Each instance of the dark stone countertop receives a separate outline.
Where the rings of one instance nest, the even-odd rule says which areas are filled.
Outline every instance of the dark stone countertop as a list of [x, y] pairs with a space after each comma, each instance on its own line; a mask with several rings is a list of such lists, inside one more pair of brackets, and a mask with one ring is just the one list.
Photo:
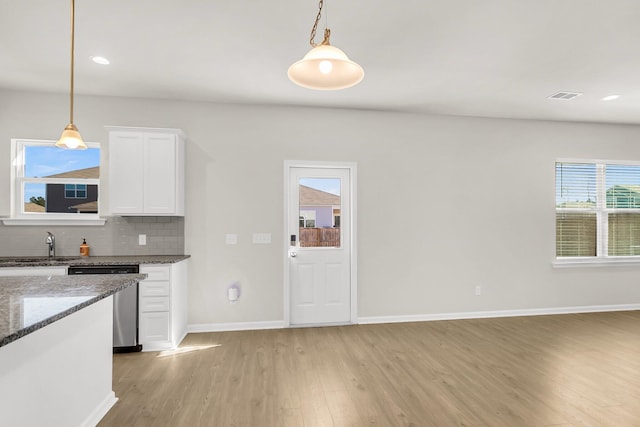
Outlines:
[[146, 274], [118, 274], [112, 275], [50, 276], [32, 276], [0, 277], [0, 347], [8, 344], [43, 327], [113, 294], [146, 278]]
[[71, 257], [65, 256], [57, 257], [52, 259], [45, 257], [30, 257], [26, 256], [14, 257], [0, 257], [0, 267], [30, 267], [75, 266], [108, 265], [155, 264], [167, 264], [179, 262], [190, 257], [190, 255], [133, 255], [129, 256], [95, 256], [85, 257], [75, 256]]

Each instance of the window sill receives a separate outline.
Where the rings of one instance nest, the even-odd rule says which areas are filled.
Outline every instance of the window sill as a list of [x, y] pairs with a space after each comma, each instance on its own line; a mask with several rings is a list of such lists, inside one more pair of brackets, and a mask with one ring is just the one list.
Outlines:
[[552, 262], [553, 268], [563, 268], [586, 267], [603, 267], [626, 266], [640, 266], [640, 256], [634, 256], [632, 257], [613, 257], [591, 258], [593, 257], [585, 258], [566, 258], [556, 259]]
[[5, 226], [56, 226], [60, 225], [67, 226], [101, 226], [105, 224], [107, 218], [89, 218], [85, 219], [65, 218], [5, 218], [1, 220]]

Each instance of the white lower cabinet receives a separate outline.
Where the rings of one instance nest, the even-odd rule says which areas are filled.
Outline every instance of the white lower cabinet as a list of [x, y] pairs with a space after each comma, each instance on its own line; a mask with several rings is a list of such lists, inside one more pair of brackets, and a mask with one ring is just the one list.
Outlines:
[[177, 347], [186, 334], [187, 318], [187, 259], [173, 264], [140, 264], [140, 272], [149, 276], [139, 284], [139, 341], [143, 347], [143, 351], [154, 351], [170, 349]]

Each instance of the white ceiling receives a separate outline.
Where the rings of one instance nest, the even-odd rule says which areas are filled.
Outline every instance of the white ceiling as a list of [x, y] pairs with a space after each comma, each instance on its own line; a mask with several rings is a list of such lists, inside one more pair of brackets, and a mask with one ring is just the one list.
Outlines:
[[[348, 90], [323, 92], [296, 87], [286, 76], [287, 68], [309, 50], [308, 38], [317, 10], [317, 0], [76, 0], [76, 93], [87, 94], [178, 99], [220, 102], [294, 105], [422, 112], [460, 115], [640, 124], [640, 0], [399, 0], [391, 1], [361, 0], [324, 1], [333, 43], [365, 69], [364, 82]], [[68, 89], [69, 59], [69, 0], [0, 0], [0, 88], [67, 93]], [[559, 90], [585, 93], [570, 101], [546, 99]], [[90, 61], [92, 54], [110, 58], [111, 66], [100, 66]], [[600, 98], [613, 94], [622, 95], [617, 101], [603, 102]], [[321, 41], [324, 18], [316, 42]]]

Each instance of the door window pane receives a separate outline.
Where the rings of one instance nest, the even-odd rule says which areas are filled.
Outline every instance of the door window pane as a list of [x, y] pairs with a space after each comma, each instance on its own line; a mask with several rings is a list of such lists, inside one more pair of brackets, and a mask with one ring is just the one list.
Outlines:
[[299, 238], [301, 247], [340, 247], [340, 219], [341, 199], [340, 192], [341, 180], [337, 178], [300, 178], [299, 183]]

